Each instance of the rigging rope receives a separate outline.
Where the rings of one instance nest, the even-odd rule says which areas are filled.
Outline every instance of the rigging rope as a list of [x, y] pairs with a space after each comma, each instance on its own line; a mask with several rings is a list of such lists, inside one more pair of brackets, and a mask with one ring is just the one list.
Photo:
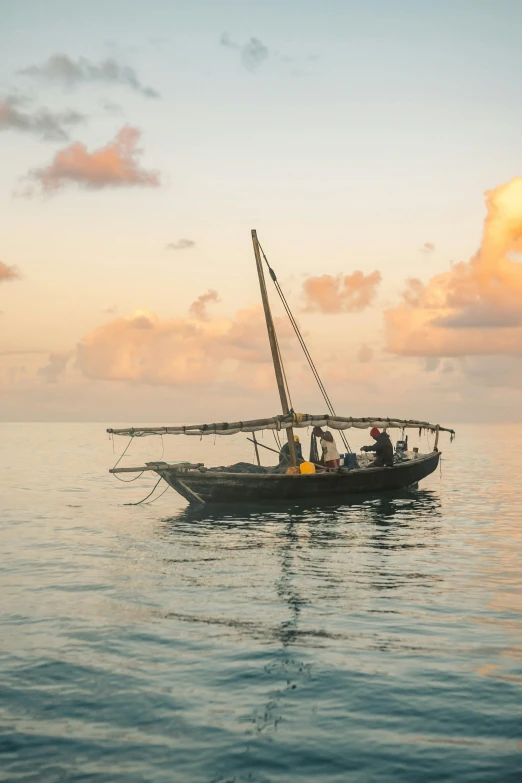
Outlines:
[[134, 436], [132, 435], [131, 435], [128, 443], [124, 450], [117, 461], [113, 467], [113, 469], [116, 468], [119, 463], [126, 453], [131, 444], [132, 440]]
[[140, 472], [142, 473], [137, 474], [134, 478], [130, 479], [123, 479], [121, 478], [115, 474], [113, 474], [114, 478], [123, 483], [131, 483], [134, 481], [138, 479], [143, 475], [145, 471]]
[[[302, 348], [308, 363], [331, 415], [335, 416], [336, 414], [330, 399], [307, 347], [301, 332], [275, 274], [268, 261], [263, 249], [258, 240], [258, 245], [271, 277], [299, 342]], [[345, 435], [341, 429], [340, 434], [344, 444], [348, 451], [352, 451]]]
[[[160, 477], [149, 494], [139, 502], [135, 503], [124, 503], [123, 506], [136, 506], [142, 504], [152, 495], [162, 479], [161, 475]], [[146, 472], [144, 470], [134, 477], [134, 478], [126, 480], [121, 478], [115, 474], [112, 474], [115, 478], [123, 483], [130, 483], [138, 479]], [[115, 469], [125, 455], [132, 442], [134, 435], [131, 435], [128, 444], [113, 467]], [[154, 502], [160, 498], [169, 488], [168, 484], [166, 489], [157, 497], [152, 501], [150, 503]], [[163, 457], [164, 447], [163, 437], [161, 434], [162, 448], [162, 453], [161, 457]]]
[[[131, 479], [123, 479], [116, 475], [117, 474], [112, 474], [117, 480], [123, 483], [131, 483], [141, 477], [145, 471], [143, 471]], [[128, 443], [124, 450], [115, 464], [114, 463], [113, 469], [116, 468], [119, 463], [125, 455], [132, 442], [134, 435], [131, 435]]]

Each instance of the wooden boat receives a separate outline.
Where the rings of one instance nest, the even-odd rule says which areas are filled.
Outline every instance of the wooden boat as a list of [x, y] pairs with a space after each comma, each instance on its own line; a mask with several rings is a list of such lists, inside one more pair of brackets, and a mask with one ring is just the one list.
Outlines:
[[290, 500], [294, 501], [333, 502], [358, 494], [368, 495], [400, 490], [413, 486], [435, 470], [439, 461], [440, 453], [433, 453], [392, 467], [331, 470], [308, 475], [224, 473], [182, 468], [165, 464], [147, 464], [173, 488], [191, 503], [270, 503]]
[[[115, 467], [109, 472], [116, 473], [152, 471], [191, 503], [209, 504], [284, 503], [288, 501], [333, 502], [356, 495], [371, 495], [403, 490], [416, 484], [437, 469], [440, 457], [438, 446], [440, 432], [447, 432], [454, 438], [454, 430], [422, 421], [379, 417], [357, 418], [337, 416], [307, 349], [301, 334], [264, 253], [263, 256], [329, 409], [329, 414], [313, 415], [296, 413], [289, 409], [285, 374], [269, 304], [261, 258], [262, 249], [258, 241], [256, 231], [251, 232], [268, 334], [283, 414], [272, 418], [248, 421], [180, 426], [108, 429], [109, 434], [126, 436], [130, 438], [155, 435], [220, 436], [248, 433], [253, 434], [259, 466], [252, 466], [252, 472], [236, 472], [232, 469], [207, 468], [203, 464], [156, 462], [150, 462], [138, 467]], [[396, 453], [393, 467], [374, 467], [356, 464], [349, 467], [342, 465], [333, 469], [321, 468], [315, 473], [300, 473], [296, 468], [298, 463], [294, 445], [294, 429], [325, 427], [340, 432], [346, 446], [344, 431], [351, 428], [368, 429], [375, 427], [386, 430], [396, 429], [404, 433], [408, 429], [431, 431], [435, 434], [434, 450], [427, 454], [419, 454], [402, 449]], [[286, 432], [289, 454], [294, 471], [287, 473], [261, 468], [255, 431], [274, 430]]]

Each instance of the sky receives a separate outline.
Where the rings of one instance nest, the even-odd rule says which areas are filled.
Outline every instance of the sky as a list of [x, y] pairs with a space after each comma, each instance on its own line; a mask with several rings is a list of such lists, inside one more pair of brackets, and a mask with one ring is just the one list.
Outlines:
[[[338, 414], [416, 418], [448, 425], [463, 421], [522, 421], [522, 107], [520, 94], [522, 5], [516, 0], [466, 0], [423, 3], [404, 0], [170, 0], [91, 0], [88, 4], [57, 0], [2, 0], [0, 16], [0, 421], [100, 421], [117, 424], [208, 422], [274, 416], [280, 409], [261, 306], [250, 232], [254, 227], [297, 319]], [[269, 290], [295, 410], [320, 414], [325, 406], [269, 280]]]

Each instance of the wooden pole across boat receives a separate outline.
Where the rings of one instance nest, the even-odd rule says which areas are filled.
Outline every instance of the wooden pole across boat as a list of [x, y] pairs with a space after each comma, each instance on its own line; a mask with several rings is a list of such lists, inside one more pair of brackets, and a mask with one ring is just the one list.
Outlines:
[[[251, 231], [263, 306], [274, 367], [282, 408], [283, 414], [286, 415], [290, 413], [284, 381], [283, 369], [273, 320], [268, 299], [264, 274], [257, 236], [256, 230]], [[291, 427], [286, 430], [288, 440], [290, 460], [293, 466], [297, 465], [293, 428]]]
[[253, 440], [258, 467], [259, 466], [261, 465], [258, 448], [258, 443], [255, 434], [255, 432], [253, 432]]
[[[254, 443], [257, 443], [257, 445], [268, 450], [269, 450], [274, 453], [279, 454], [277, 450], [263, 444], [252, 439], [247, 437], [247, 441], [248, 440]], [[324, 465], [318, 464], [320, 463], [311, 462], [313, 465], [323, 471], [327, 472], [334, 469], [327, 468], [326, 469]]]

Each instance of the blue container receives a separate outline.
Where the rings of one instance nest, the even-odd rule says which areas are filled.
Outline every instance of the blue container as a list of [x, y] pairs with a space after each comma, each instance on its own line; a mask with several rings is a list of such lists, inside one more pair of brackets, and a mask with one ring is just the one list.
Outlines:
[[344, 456], [344, 466], [350, 468], [355, 468], [357, 465], [357, 455], [354, 453], [346, 453]]

